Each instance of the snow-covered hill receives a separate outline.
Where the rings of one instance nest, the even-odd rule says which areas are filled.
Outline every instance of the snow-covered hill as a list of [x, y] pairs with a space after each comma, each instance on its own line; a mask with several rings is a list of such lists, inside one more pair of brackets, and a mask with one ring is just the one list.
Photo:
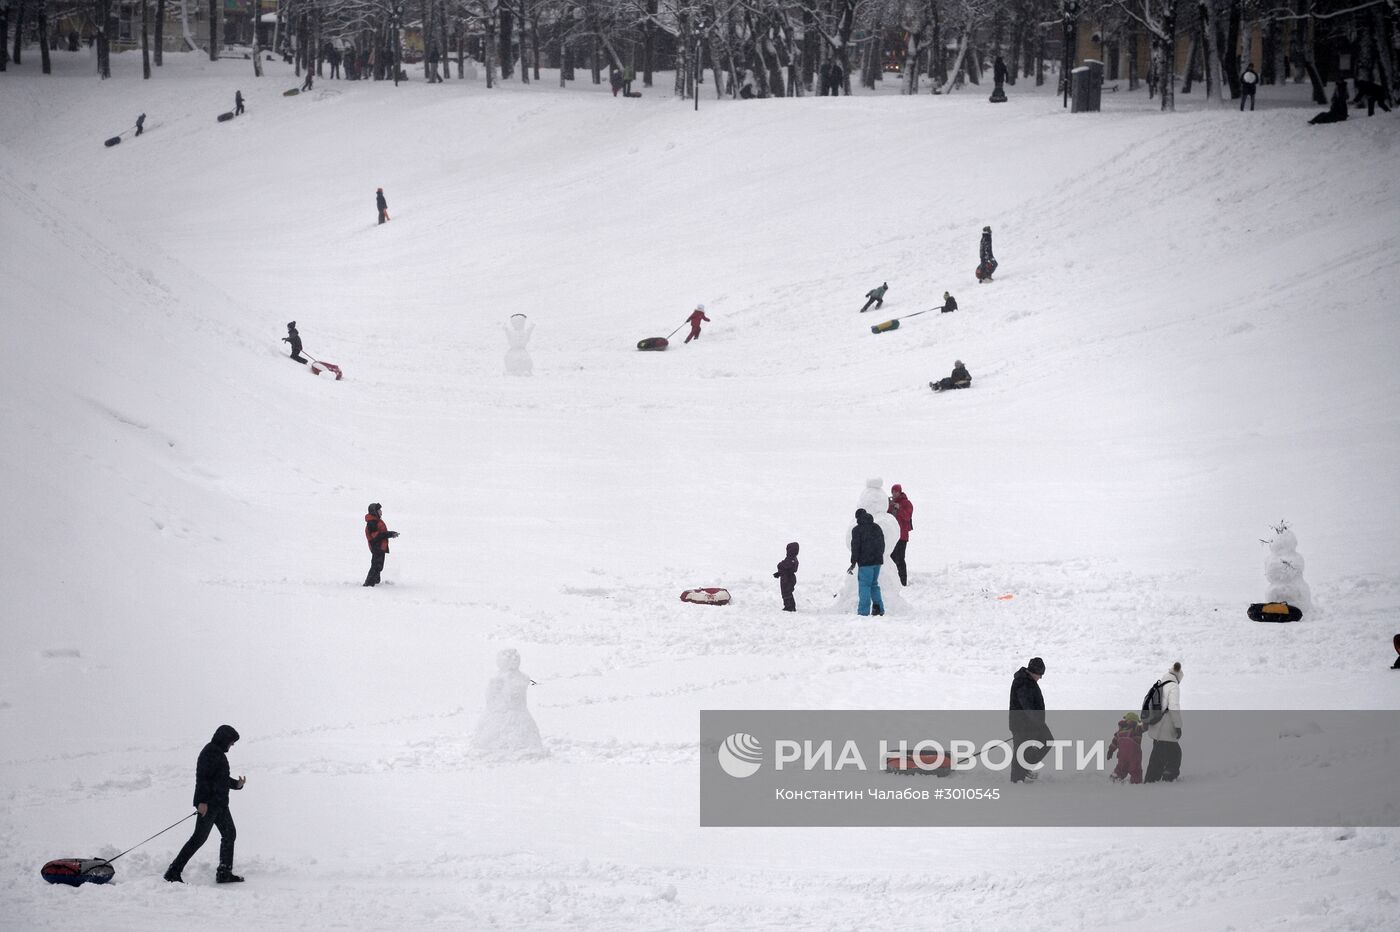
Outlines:
[[[1386, 670], [1400, 592], [1399, 471], [1400, 185], [1389, 168], [1400, 122], [1391, 115], [1308, 128], [1305, 92], [1264, 88], [1260, 112], [1190, 110], [1163, 117], [1139, 94], [1106, 95], [1103, 115], [1068, 115], [1048, 88], [991, 108], [978, 93], [685, 104], [657, 95], [622, 102], [600, 88], [319, 82], [313, 94], [283, 98], [292, 76], [176, 55], [156, 80], [93, 80], [86, 56], [59, 55], [53, 78], [28, 65], [0, 75], [0, 275], [6, 328], [0, 371], [0, 477], [7, 495], [0, 578], [0, 912], [25, 929], [624, 927], [859, 927], [937, 914], [946, 928], [1113, 928], [1163, 917], [1205, 928], [1378, 927], [1393, 917], [1396, 830], [699, 830], [696, 713], [703, 708], [1002, 708], [1010, 674], [1033, 653], [1046, 657], [1051, 708], [1130, 708], [1173, 659], [1185, 663], [1187, 708], [1400, 708], [1400, 675]], [[194, 754], [224, 720], [243, 732], [232, 762], [250, 783], [235, 799], [243, 889], [212, 888], [207, 847], [177, 890], [159, 880], [184, 827], [118, 861], [117, 885], [71, 891], [41, 884], [36, 869], [49, 857], [113, 855], [187, 812]], [[907, 611], [875, 621], [829, 611], [845, 571], [844, 532], [866, 478], [902, 483], [916, 505]], [[499, 647], [519, 648], [550, 758], [513, 764], [481, 756], [468, 742]], [[1264, 594], [1262, 538], [1281, 517], [1296, 529], [1319, 610], [1299, 626], [1254, 626], [1242, 610]], [[373, 500], [398, 532], [382, 587], [367, 591], [361, 516]], [[518, 311], [535, 324], [532, 379], [503, 375], [506, 317]], [[635, 341], [672, 331], [699, 301], [712, 319], [699, 342], [645, 355]], [[789, 540], [802, 542], [797, 616], [783, 615], [771, 571]], [[347, 379], [313, 378], [277, 342], [294, 318], [312, 354], [343, 366]], [[962, 306], [875, 336], [870, 324], [937, 305], [948, 289]], [[974, 283], [978, 230], [996, 230], [997, 281]], [[680, 589], [724, 584], [736, 601], [722, 610], [680, 604]], [[973, 391], [931, 394], [956, 357], [973, 371]], [[890, 282], [883, 309], [857, 315], [864, 291]], [[142, 111], [150, 133], [101, 147]], [[237, 87], [249, 101], [247, 115], [219, 125]], [[393, 222], [374, 225], [375, 187], [384, 186]], [[1161, 870], [1134, 883], [1149, 849]]]

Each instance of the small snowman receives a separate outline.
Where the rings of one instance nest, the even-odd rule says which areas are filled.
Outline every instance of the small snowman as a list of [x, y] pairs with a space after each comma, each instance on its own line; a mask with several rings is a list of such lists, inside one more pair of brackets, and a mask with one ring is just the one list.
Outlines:
[[1270, 553], [1266, 559], [1265, 574], [1269, 585], [1265, 598], [1271, 602], [1286, 602], [1300, 609], [1305, 616], [1312, 612], [1311, 591], [1302, 574], [1305, 566], [1304, 558], [1298, 553], [1296, 536], [1284, 521], [1272, 529], [1277, 536], [1269, 543]]
[[500, 650], [497, 656], [498, 671], [488, 684], [485, 704], [472, 739], [473, 746], [479, 750], [495, 752], [514, 752], [530, 756], [542, 756], [546, 754], [538, 728], [528, 708], [526, 693], [533, 680], [520, 670], [520, 654], [514, 649]]
[[[888, 555], [899, 539], [900, 531], [897, 519], [889, 511], [889, 498], [884, 489], [882, 478], [870, 478], [861, 492], [855, 509], [848, 513], [845, 537], [846, 553], [849, 554], [852, 534], [856, 525], [854, 514], [856, 509], [863, 509], [871, 515], [884, 536], [886, 561], [884, 566], [889, 567], [891, 575], [887, 580], [882, 567], [880, 583], [882, 605], [886, 615], [908, 611], [908, 605], [899, 593], [898, 577]], [[844, 613], [855, 612], [858, 604], [859, 586], [855, 574], [847, 575], [835, 601], [835, 610]], [[892, 579], [893, 586], [884, 585]]]
[[505, 371], [506, 375], [523, 376], [532, 375], [533, 361], [527, 347], [534, 328], [533, 324], [527, 324], [526, 315], [518, 313], [511, 316], [509, 325], [502, 325], [508, 340], [508, 349], [504, 356]]

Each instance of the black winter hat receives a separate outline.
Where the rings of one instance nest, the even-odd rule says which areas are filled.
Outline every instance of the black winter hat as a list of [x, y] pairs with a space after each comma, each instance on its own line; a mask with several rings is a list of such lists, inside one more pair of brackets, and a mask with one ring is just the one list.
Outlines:
[[367, 509], [368, 513], [378, 516], [382, 510], [382, 505], [379, 503], [370, 503]]
[[238, 732], [231, 726], [227, 724], [222, 724], [216, 730], [212, 738], [212, 743], [219, 747], [226, 753], [230, 748], [240, 737]]
[[1027, 663], [1027, 669], [1032, 673], [1039, 675], [1044, 675], [1046, 670], [1046, 665], [1042, 658], [1038, 657], [1034, 657]]
[[287, 329], [291, 330], [296, 328], [296, 321], [292, 321], [287, 324]]

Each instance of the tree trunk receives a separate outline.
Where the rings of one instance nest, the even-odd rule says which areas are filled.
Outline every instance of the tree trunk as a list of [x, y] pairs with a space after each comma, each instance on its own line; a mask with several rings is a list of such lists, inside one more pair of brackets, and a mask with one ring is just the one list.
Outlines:
[[8, 3], [0, 7], [0, 72], [6, 72], [9, 58], [8, 45], [9, 17], [9, 7]]
[[946, 94], [951, 92], [955, 83], [961, 75], [969, 45], [970, 33], [965, 29], [958, 41], [958, 46], [953, 66], [949, 70], [949, 76], [940, 92]]
[[[1229, 0], [1229, 4], [1222, 58], [1222, 66], [1226, 83], [1230, 91], [1230, 99], [1237, 99], [1241, 96], [1240, 77], [1243, 70], [1240, 60], [1240, 38], [1242, 26], [1241, 0]], [[1253, 55], [1249, 42], [1245, 46], [1247, 54]]]
[[14, 63], [18, 65], [22, 64], [22, 42], [26, 16], [26, 4], [22, 2], [17, 4], [17, 14], [12, 56]]
[[95, 9], [97, 21], [96, 30], [96, 44], [98, 72], [101, 79], [111, 78], [110, 64], [110, 42], [107, 32], [111, 15], [111, 0], [96, 0]]
[[483, 64], [486, 75], [487, 89], [495, 87], [495, 79], [494, 75], [497, 13], [494, 3], [488, 2], [485, 20], [485, 38], [483, 44]]
[[148, 0], [141, 0], [141, 41], [142, 51], [143, 81], [151, 78], [151, 64], [149, 48], [148, 28], [149, 10]]
[[1163, 34], [1153, 42], [1154, 67], [1156, 70], [1161, 98], [1161, 111], [1166, 112], [1174, 112], [1176, 43], [1176, 22], [1177, 0], [1160, 0], [1162, 11], [1159, 20]]
[[[254, 76], [258, 78], [263, 77], [262, 58], [262, 48], [259, 41], [260, 34], [259, 30], [260, 24], [260, 3], [254, 2], [252, 6], [253, 11], [252, 34], [251, 45]], [[164, 0], [159, 0], [163, 7]]]
[[518, 34], [518, 53], [522, 85], [530, 82], [526, 38], [528, 19], [528, 0], [518, 0], [520, 5], [518, 26], [516, 30]]
[[1139, 46], [1140, 36], [1138, 29], [1134, 28], [1129, 32], [1128, 45], [1128, 73], [1129, 90], [1134, 91], [1139, 88], [1140, 80]]
[[153, 62], [156, 67], [161, 67], [163, 63], [164, 22], [166, 10], [166, 0], [157, 0], [155, 29], [154, 36]]
[[1045, 80], [1046, 42], [1047, 28], [1042, 25], [1037, 27], [1036, 77], [1035, 83], [1037, 87], [1044, 86]]
[[219, 57], [219, 30], [222, 7], [220, 0], [209, 0], [209, 22], [208, 26], [209, 46], [209, 61], [217, 61]]
[[41, 73], [46, 74], [51, 74], [51, 65], [48, 29], [47, 0], [37, 0], [37, 23], [41, 56]]
[[499, 10], [499, 39], [500, 73], [502, 80], [512, 77], [514, 68], [512, 58], [513, 18], [511, 9], [503, 3]]

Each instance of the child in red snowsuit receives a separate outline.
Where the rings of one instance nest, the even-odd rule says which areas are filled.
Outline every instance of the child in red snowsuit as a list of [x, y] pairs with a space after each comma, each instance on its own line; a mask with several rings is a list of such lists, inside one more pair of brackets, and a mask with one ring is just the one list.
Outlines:
[[1133, 712], [1127, 712], [1118, 724], [1118, 729], [1108, 748], [1107, 757], [1111, 759], [1117, 751], [1118, 763], [1111, 777], [1115, 782], [1127, 779], [1133, 784], [1140, 784], [1143, 778], [1142, 765], [1141, 737], [1147, 730], [1145, 725], [1140, 722], [1138, 714]]
[[710, 322], [709, 318], [705, 316], [703, 304], [699, 304], [689, 317], [688, 320], [691, 326], [691, 330], [684, 342], [688, 343], [693, 339], [698, 339], [701, 332], [701, 322]]

